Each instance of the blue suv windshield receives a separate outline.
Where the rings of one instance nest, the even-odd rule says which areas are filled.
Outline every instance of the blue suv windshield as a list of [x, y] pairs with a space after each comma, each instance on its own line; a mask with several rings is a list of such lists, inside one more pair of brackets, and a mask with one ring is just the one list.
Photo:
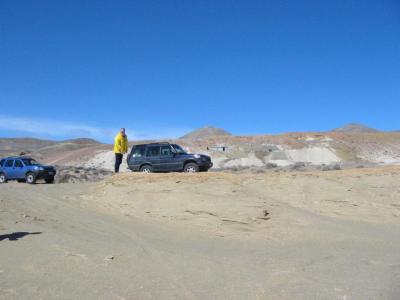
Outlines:
[[172, 145], [175, 150], [177, 154], [187, 154], [186, 151], [185, 151], [178, 145], [174, 144]]
[[23, 162], [25, 166], [32, 166], [39, 165], [39, 163], [33, 159], [22, 159]]

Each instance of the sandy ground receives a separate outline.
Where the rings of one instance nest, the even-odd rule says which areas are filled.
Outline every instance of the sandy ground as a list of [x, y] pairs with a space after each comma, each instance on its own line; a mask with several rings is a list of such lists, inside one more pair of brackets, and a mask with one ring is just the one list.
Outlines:
[[36, 185], [9, 183], [0, 186], [0, 298], [5, 299], [346, 299], [400, 299], [400, 167], [385, 168], [305, 173], [273, 173], [265, 175], [240, 175], [220, 173], [188, 174], [119, 174], [99, 183], [74, 184]]
[[[83, 167], [101, 168], [112, 171], [114, 171], [115, 153], [112, 151], [110, 151], [98, 150], [95, 155], [83, 163]], [[120, 172], [126, 172], [131, 171], [128, 169], [127, 160], [127, 155], [126, 153], [123, 157], [121, 166], [120, 167]], [[82, 165], [82, 162], [78, 162], [77, 165]]]
[[[310, 148], [280, 150], [273, 152], [263, 158], [264, 159], [257, 158], [255, 154], [251, 152], [242, 157], [234, 158], [235, 156], [229, 158], [222, 153], [217, 152], [199, 151], [194, 151], [206, 154], [211, 156], [214, 164], [214, 168], [251, 167], [262, 167], [269, 163], [274, 163], [280, 166], [286, 166], [295, 164], [297, 162], [301, 162], [315, 165], [339, 163], [341, 160], [335, 154], [333, 149], [322, 147], [309, 147]], [[103, 150], [97, 150], [92, 156], [87, 158], [83, 163], [81, 159], [68, 164], [90, 168], [101, 168], [113, 171], [114, 167], [115, 155], [113, 151]], [[129, 172], [126, 159], [128, 158], [125, 154], [120, 168], [121, 172]]]

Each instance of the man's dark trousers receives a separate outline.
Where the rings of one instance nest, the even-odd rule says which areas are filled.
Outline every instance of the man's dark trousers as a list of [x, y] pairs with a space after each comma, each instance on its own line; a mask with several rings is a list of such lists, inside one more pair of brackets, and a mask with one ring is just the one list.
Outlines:
[[122, 162], [123, 154], [119, 153], [115, 153], [115, 173], [118, 173], [119, 171], [120, 165]]

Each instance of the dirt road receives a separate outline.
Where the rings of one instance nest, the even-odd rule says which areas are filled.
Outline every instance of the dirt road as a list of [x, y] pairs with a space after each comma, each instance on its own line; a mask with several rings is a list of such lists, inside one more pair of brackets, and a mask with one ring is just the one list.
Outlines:
[[344, 171], [324, 173], [296, 173], [261, 175], [204, 174], [189, 176], [183, 174], [151, 175], [120, 174], [98, 184], [79, 184], [31, 185], [12, 183], [0, 185], [0, 298], [5, 299], [263, 299], [398, 299], [400, 294], [400, 192], [400, 169], [388, 169]]

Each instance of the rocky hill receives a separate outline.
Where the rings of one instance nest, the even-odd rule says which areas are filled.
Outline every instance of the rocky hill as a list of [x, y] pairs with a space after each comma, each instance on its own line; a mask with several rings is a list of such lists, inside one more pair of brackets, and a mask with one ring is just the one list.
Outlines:
[[47, 140], [44, 140], [32, 138], [0, 138], [0, 154], [4, 155], [9, 153], [24, 152], [28, 152], [36, 150], [44, 147], [49, 146], [56, 144], [56, 142]]
[[89, 156], [93, 155], [93, 150], [95, 149], [104, 147], [104, 145], [92, 139], [83, 138], [60, 141], [53, 141], [29, 138], [0, 138], [0, 156], [20, 155], [23, 154], [32, 156], [38, 159], [46, 162], [66, 164], [70, 161], [79, 158], [85, 158], [85, 152], [88, 152]]
[[379, 130], [372, 128], [369, 127], [362, 124], [355, 123], [351, 123], [342, 127], [334, 129], [333, 131], [336, 132], [355, 133], [375, 133], [379, 132]]
[[72, 140], [56, 141], [47, 140], [32, 138], [0, 138], [0, 153], [9, 154], [19, 154], [16, 152], [21, 152], [28, 153], [36, 151], [41, 149], [55, 147], [62, 145], [77, 145], [82, 146], [97, 145], [101, 145], [98, 141], [91, 139], [87, 138], [71, 139]]
[[199, 140], [206, 139], [211, 137], [222, 136], [231, 136], [231, 133], [223, 129], [218, 128], [210, 126], [205, 126], [207, 127], [200, 128], [189, 133], [181, 137], [180, 139], [184, 139]]

